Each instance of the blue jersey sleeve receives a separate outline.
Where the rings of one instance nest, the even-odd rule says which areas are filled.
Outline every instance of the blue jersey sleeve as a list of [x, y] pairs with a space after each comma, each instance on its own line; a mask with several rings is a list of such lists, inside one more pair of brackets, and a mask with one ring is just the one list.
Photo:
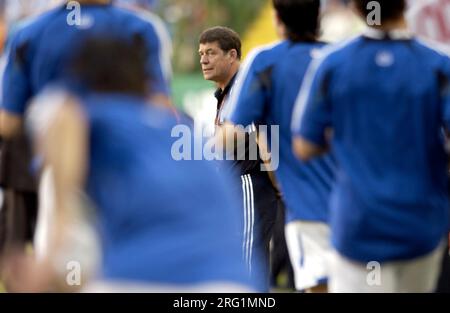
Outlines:
[[241, 125], [245, 127], [255, 122], [256, 123], [260, 122], [264, 111], [264, 105], [266, 102], [266, 87], [261, 76], [265, 74], [257, 70], [259, 57], [260, 56], [256, 50], [249, 55], [237, 76], [235, 86], [232, 88], [229, 99], [225, 106], [223, 114], [224, 119], [229, 121], [236, 125]]
[[11, 113], [21, 115], [25, 112], [27, 103], [31, 96], [31, 87], [28, 72], [28, 63], [27, 56], [29, 47], [22, 37], [23, 37], [20, 31], [13, 39], [6, 53], [7, 61], [5, 70], [3, 75], [2, 90], [2, 99], [0, 105], [1, 108]]
[[146, 39], [147, 49], [147, 72], [150, 78], [149, 89], [152, 94], [161, 93], [166, 95], [170, 95], [170, 90], [169, 86], [171, 77], [171, 69], [170, 64], [171, 48], [170, 39], [166, 32], [158, 25], [149, 24], [145, 31], [144, 35]]
[[329, 99], [327, 87], [327, 82], [329, 78], [329, 70], [325, 59], [317, 59], [311, 63], [296, 101], [292, 121], [292, 131], [294, 136], [300, 136], [309, 141], [320, 146], [326, 145], [325, 133], [325, 129], [331, 125], [331, 105]]

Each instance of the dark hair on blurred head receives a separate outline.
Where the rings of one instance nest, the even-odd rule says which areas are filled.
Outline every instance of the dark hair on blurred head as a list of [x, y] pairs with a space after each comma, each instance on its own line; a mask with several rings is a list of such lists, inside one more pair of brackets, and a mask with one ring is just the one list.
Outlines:
[[[406, 8], [406, 0], [376, 0], [380, 4], [381, 10], [381, 21], [382, 23], [389, 20], [395, 19], [401, 16], [405, 12]], [[363, 16], [367, 16], [371, 12], [372, 8], [368, 8], [368, 4], [374, 0], [352, 0], [355, 5], [357, 9]]]
[[292, 41], [315, 41], [319, 34], [320, 22], [319, 24], [320, 6], [320, 0], [273, 0], [273, 4], [278, 16], [285, 26], [287, 33], [287, 37]]
[[102, 92], [114, 92], [129, 93], [141, 95], [145, 95], [150, 77], [149, 78], [146, 69], [146, 54], [147, 49], [143, 38], [139, 35], [135, 35], [132, 39], [124, 39], [115, 37], [101, 36], [90, 37], [85, 41], [75, 56], [71, 67], [72, 73], [77, 81], [90, 90]]
[[241, 41], [239, 35], [233, 30], [229, 28], [220, 26], [217, 26], [212, 28], [207, 29], [200, 35], [199, 42], [201, 44], [209, 43], [218, 42], [219, 46], [223, 51], [227, 52], [233, 49], [237, 50], [237, 56], [240, 60], [242, 55], [241, 46]]

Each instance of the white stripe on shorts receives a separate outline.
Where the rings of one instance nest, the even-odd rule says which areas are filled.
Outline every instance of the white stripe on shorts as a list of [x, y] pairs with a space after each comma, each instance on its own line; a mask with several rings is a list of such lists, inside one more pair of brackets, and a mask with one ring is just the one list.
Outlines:
[[248, 175], [241, 175], [243, 196], [244, 218], [244, 225], [243, 248], [243, 256], [248, 270], [251, 272], [252, 257], [253, 239], [254, 212], [253, 197], [253, 188], [251, 184], [251, 180]]
[[245, 245], [246, 249], [245, 250], [245, 262], [246, 260], [248, 270], [250, 270], [250, 265], [249, 267], [250, 259], [250, 254], [249, 252], [250, 248], [251, 220], [251, 216], [250, 209], [251, 211], [250, 196], [249, 183], [247, 177], [247, 175], [244, 175], [245, 187], [246, 191], [245, 196], [246, 203], [245, 212], [247, 220], [246, 230]]
[[246, 193], [246, 182], [243, 175], [241, 176], [242, 186], [242, 194], [244, 214], [244, 227], [243, 234], [242, 251], [245, 262], [247, 262], [246, 257], [246, 245], [247, 239], [246, 241], [247, 233], [247, 215], [246, 210], [247, 212]]
[[243, 247], [244, 259], [247, 265], [248, 270], [251, 272], [252, 268], [252, 254], [254, 238], [254, 198], [252, 182], [250, 175], [242, 175], [241, 178], [242, 182], [244, 210], [244, 236]]
[[250, 200], [251, 206], [250, 210], [251, 212], [251, 216], [250, 221], [251, 219], [250, 232], [250, 247], [249, 254], [250, 252], [249, 263], [249, 267], [250, 273], [252, 270], [252, 266], [251, 268], [252, 261], [252, 257], [254, 238], [254, 227], [255, 221], [254, 204], [254, 200], [253, 185], [252, 180], [250, 175], [246, 175], [249, 182], [250, 194]]

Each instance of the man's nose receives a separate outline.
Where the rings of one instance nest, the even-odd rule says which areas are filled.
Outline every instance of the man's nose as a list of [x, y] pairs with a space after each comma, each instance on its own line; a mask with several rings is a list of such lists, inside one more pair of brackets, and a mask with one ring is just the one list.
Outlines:
[[200, 62], [201, 64], [205, 64], [209, 63], [209, 61], [207, 57], [205, 56], [201, 56], [200, 58]]

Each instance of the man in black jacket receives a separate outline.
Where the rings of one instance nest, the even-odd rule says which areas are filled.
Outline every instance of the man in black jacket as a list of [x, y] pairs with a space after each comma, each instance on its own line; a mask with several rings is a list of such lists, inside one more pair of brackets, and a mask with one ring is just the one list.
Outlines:
[[[243, 231], [244, 238], [243, 245], [243, 252], [246, 263], [253, 275], [259, 275], [264, 281], [268, 289], [269, 281], [269, 246], [277, 213], [277, 191], [274, 187], [267, 172], [260, 170], [264, 163], [261, 159], [257, 144], [257, 132], [254, 126], [246, 135], [245, 141], [245, 155], [239, 155], [235, 152], [232, 164], [232, 168], [241, 175], [239, 189], [242, 195], [244, 207], [244, 219], [245, 223]], [[204, 31], [201, 35], [199, 41], [199, 53], [201, 66], [204, 78], [215, 82], [217, 87], [215, 94], [217, 101], [217, 111], [215, 121], [216, 126], [220, 126], [223, 122], [221, 114], [226, 105], [226, 101], [232, 90], [235, 79], [240, 66], [241, 52], [241, 43], [238, 33], [226, 27], [214, 27]], [[258, 269], [261, 265], [263, 270]]]

